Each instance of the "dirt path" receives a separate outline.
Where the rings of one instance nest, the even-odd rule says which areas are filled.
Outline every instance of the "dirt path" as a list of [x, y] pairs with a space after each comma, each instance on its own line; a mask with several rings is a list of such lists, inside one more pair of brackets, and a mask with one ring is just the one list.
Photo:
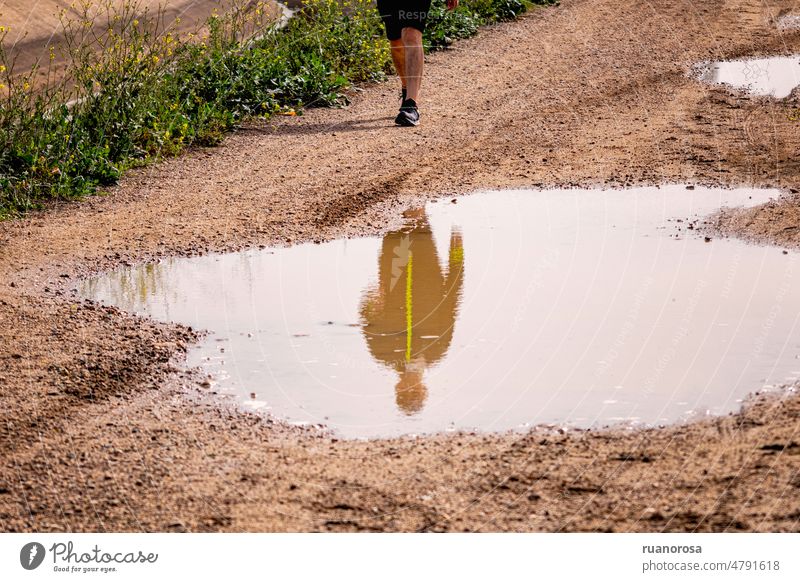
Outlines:
[[[800, 9], [792, 0], [711, 0], [689, 3], [660, 0], [567, 0], [559, 7], [539, 10], [517, 22], [498, 26], [429, 59], [420, 129], [404, 131], [391, 127], [396, 89], [391, 83], [356, 92], [350, 107], [248, 126], [216, 149], [198, 151], [128, 177], [105, 197], [60, 207], [24, 220], [0, 224], [0, 526], [6, 530], [798, 530], [800, 512], [800, 397], [755, 398], [741, 414], [679, 427], [638, 432], [531, 433], [525, 436], [467, 435], [370, 442], [344, 442], [237, 413], [216, 404], [179, 365], [191, 332], [70, 300], [73, 278], [122, 263], [158, 257], [382, 231], [411, 200], [483, 187], [655, 183], [665, 180], [730, 185], [749, 184], [797, 188], [800, 184], [800, 122], [791, 120], [799, 102], [749, 98], [687, 79], [686, 70], [699, 59], [800, 50], [800, 31], [779, 30], [772, 21], [783, 11]], [[739, 215], [722, 217], [721, 225], [754, 230], [753, 221]], [[796, 211], [791, 200], [777, 205], [788, 222]], [[776, 229], [778, 209], [762, 223]], [[752, 235], [791, 242], [762, 230]]]

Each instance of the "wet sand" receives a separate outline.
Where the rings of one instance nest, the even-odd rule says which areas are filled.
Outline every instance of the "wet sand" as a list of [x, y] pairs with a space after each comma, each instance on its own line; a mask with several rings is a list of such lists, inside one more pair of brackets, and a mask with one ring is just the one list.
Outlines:
[[348, 441], [238, 411], [214, 398], [196, 373], [182, 366], [187, 344], [197, 339], [195, 330], [160, 324], [72, 298], [76, 279], [123, 264], [174, 256], [386, 232], [400, 223], [402, 210], [429, 198], [485, 188], [655, 184], [663, 181], [783, 188], [787, 199], [748, 211], [721, 213], [710, 236], [742, 236], [799, 250], [796, 190], [800, 184], [800, 125], [797, 94], [779, 102], [701, 83], [687, 75], [697, 61], [800, 51], [800, 31], [779, 29], [774, 19], [797, 6], [793, 1], [715, 0], [689, 7], [668, 2], [566, 0], [558, 7], [538, 10], [515, 23], [498, 25], [429, 59], [422, 102], [423, 126], [407, 132], [392, 127], [396, 88], [390, 83], [362, 88], [344, 110], [312, 110], [302, 117], [251, 123], [214, 149], [203, 149], [128, 176], [119, 186], [79, 204], [59, 204], [22, 220], [0, 224], [0, 451], [0, 527], [5, 531], [733, 531], [796, 531], [800, 522], [800, 396], [754, 395], [740, 413], [679, 426], [639, 431], [569, 431], [541, 428], [522, 435], [445, 435], [415, 439]]

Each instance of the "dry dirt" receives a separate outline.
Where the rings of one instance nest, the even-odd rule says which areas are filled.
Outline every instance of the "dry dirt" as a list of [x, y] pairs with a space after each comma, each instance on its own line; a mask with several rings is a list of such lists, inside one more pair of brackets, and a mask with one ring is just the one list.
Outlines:
[[[662, 0], [566, 0], [558, 7], [537, 10], [517, 22], [499, 25], [428, 59], [422, 104], [423, 124], [414, 131], [392, 127], [397, 92], [394, 82], [362, 88], [346, 109], [310, 110], [305, 116], [250, 124], [215, 149], [200, 150], [131, 175], [105, 195], [0, 224], [0, 528], [5, 531], [146, 531], [403, 530], [798, 531], [800, 516], [800, 396], [754, 396], [741, 413], [687, 425], [640, 431], [532, 432], [525, 435], [455, 435], [363, 442], [344, 441], [241, 413], [217, 403], [180, 364], [193, 331], [156, 323], [74, 299], [70, 291], [76, 278], [105, 268], [161, 257], [384, 231], [410, 201], [486, 187], [655, 184], [664, 181], [797, 188], [800, 184], [800, 125], [797, 99], [752, 98], [687, 78], [691, 64], [704, 59], [800, 51], [800, 31], [777, 28], [775, 18], [800, 6], [790, 0], [707, 0], [691, 3]], [[791, 198], [764, 208], [719, 216], [719, 229], [800, 248], [797, 201]]]

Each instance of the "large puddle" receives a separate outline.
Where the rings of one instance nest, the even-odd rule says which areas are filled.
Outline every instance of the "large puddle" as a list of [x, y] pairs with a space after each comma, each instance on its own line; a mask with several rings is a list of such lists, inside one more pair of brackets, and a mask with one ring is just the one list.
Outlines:
[[707, 241], [693, 231], [695, 221], [723, 206], [753, 205], [778, 195], [776, 191], [691, 189], [671, 186], [609, 191], [564, 190], [487, 192], [435, 203], [407, 214], [405, 227], [384, 236], [174, 260], [122, 270], [83, 283], [81, 293], [133, 312], [213, 331], [207, 339], [190, 351], [188, 364], [202, 366], [212, 375], [214, 390], [237, 397], [244, 407], [269, 411], [292, 422], [323, 424], [348, 437], [370, 437], [462, 429], [507, 430], [545, 423], [582, 427], [624, 423], [654, 425], [736, 410], [747, 393], [792, 381], [800, 374], [800, 283], [796, 254], [724, 239]]
[[793, 89], [800, 84], [800, 55], [713, 62], [701, 69], [700, 78], [706, 82], [726, 84], [737, 88], [746, 90], [755, 95], [768, 95], [780, 99], [789, 96]]

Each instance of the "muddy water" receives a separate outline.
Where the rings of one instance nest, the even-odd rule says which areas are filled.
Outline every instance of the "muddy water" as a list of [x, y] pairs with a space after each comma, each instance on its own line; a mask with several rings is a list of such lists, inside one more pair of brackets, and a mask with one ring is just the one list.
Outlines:
[[747, 90], [756, 95], [770, 95], [777, 98], [784, 98], [790, 95], [791, 91], [800, 84], [800, 54], [789, 57], [777, 57], [714, 62], [703, 68], [700, 76], [702, 80], [712, 83], [722, 83], [738, 88]]
[[324, 424], [351, 438], [465, 429], [504, 430], [544, 423], [585, 427], [612, 424], [659, 424], [736, 410], [747, 393], [789, 381], [800, 375], [800, 267], [797, 254], [730, 240], [705, 241], [688, 226], [719, 207], [758, 204], [778, 194], [774, 191], [689, 189], [672, 186], [618, 191], [538, 191], [486, 192], [431, 204], [406, 214], [406, 226], [385, 236], [175, 260], [119, 271], [84, 283], [82, 293], [128, 310], [213, 331], [206, 341], [190, 351], [189, 364], [204, 367], [213, 378], [213, 389], [237, 399], [248, 408], [268, 411], [293, 422]]

